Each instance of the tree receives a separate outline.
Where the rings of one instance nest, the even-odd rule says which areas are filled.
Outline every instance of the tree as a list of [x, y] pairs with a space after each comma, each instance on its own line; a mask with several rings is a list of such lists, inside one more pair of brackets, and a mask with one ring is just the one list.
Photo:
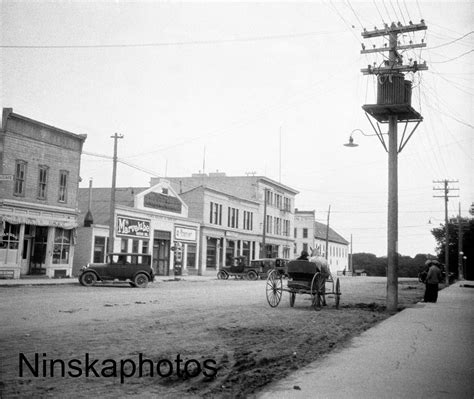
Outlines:
[[[466, 258], [464, 262], [464, 277], [470, 280], [474, 279], [474, 219], [461, 218], [460, 220], [463, 233], [463, 240], [462, 247], [464, 255]], [[448, 222], [449, 242], [448, 241], [449, 271], [457, 276], [458, 272], [458, 255], [460, 251], [459, 242], [459, 226], [458, 221], [453, 219], [452, 221]], [[445, 224], [440, 224], [439, 228], [435, 228], [431, 231], [437, 243], [437, 247], [438, 259], [441, 263], [445, 263], [445, 247], [446, 239]]]

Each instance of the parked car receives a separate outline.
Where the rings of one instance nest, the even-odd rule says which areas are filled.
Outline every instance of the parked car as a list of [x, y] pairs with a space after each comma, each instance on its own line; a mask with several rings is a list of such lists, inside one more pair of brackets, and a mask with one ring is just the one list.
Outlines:
[[267, 278], [268, 274], [271, 270], [275, 269], [280, 275], [287, 276], [288, 274], [287, 266], [289, 261], [288, 259], [278, 258], [264, 258], [260, 259], [255, 259], [250, 262], [250, 267], [257, 272], [260, 278], [265, 279]]
[[116, 280], [123, 281], [128, 281], [130, 285], [134, 287], [145, 288], [149, 282], [154, 280], [154, 273], [151, 264], [151, 255], [135, 253], [112, 253], [107, 255], [107, 263], [92, 263], [82, 268], [79, 277], [80, 284], [84, 286], [93, 286], [99, 281], [112, 281]]

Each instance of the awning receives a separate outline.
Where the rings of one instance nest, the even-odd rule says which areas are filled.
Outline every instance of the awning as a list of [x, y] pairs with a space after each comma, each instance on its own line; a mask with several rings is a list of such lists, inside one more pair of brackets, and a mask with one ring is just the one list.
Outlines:
[[0, 223], [7, 222], [13, 224], [23, 224], [39, 226], [46, 226], [57, 227], [65, 229], [72, 229], [78, 227], [77, 220], [62, 220], [53, 218], [41, 217], [42, 216], [37, 217], [16, 215], [0, 215]]

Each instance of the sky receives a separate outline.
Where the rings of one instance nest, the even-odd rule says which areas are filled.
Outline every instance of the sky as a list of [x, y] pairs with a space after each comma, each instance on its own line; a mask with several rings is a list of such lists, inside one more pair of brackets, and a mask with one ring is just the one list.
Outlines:
[[[92, 179], [94, 187], [111, 187], [114, 133], [124, 135], [118, 142], [117, 187], [147, 187], [152, 176], [189, 176], [193, 173], [220, 171], [232, 176], [253, 173], [266, 176], [298, 190], [295, 206], [301, 210], [315, 210], [317, 220], [326, 224], [329, 209], [330, 226], [353, 244], [353, 253], [368, 252], [384, 257], [387, 250], [388, 156], [375, 135], [361, 105], [376, 103], [376, 76], [361, 74], [361, 69], [384, 60], [382, 54], [361, 54], [361, 45], [383, 47], [383, 38], [364, 40], [360, 33], [393, 21], [405, 24], [425, 21], [428, 30], [399, 36], [400, 44], [427, 42], [427, 47], [404, 51], [404, 63], [426, 61], [429, 70], [406, 75], [413, 83], [412, 105], [424, 118], [398, 157], [399, 254], [435, 253], [435, 242], [430, 231], [444, 222], [444, 201], [435, 181], [452, 180], [448, 210], [449, 216], [469, 216], [468, 209], [474, 201], [473, 61], [474, 33], [474, 3], [467, 1], [432, 2], [417, 0], [279, 2], [75, 1], [0, 1], [0, 105], [22, 115], [77, 134], [87, 134], [81, 165], [82, 188]], [[359, 146], [355, 148], [344, 147], [351, 133]], [[387, 124], [381, 124], [381, 131], [388, 132]], [[415, 126], [408, 124], [407, 133]]]

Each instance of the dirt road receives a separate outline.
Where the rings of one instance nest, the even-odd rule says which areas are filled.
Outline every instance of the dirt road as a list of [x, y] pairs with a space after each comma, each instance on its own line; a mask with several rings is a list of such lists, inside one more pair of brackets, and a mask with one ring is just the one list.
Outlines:
[[[126, 285], [99, 286], [88, 288], [77, 285], [0, 287], [1, 341], [1, 397], [121, 397], [131, 395], [143, 397], [246, 397], [269, 382], [282, 377], [345, 344], [351, 336], [358, 334], [389, 316], [383, 310], [386, 280], [382, 278], [345, 278], [341, 279], [342, 294], [340, 309], [336, 311], [333, 298], [328, 298], [328, 307], [318, 312], [311, 309], [309, 296], [297, 295], [295, 307], [290, 309], [288, 293], [284, 293], [282, 301], [276, 309], [269, 307], [265, 298], [265, 281], [217, 280], [198, 282], [184, 280], [154, 283], [146, 289], [133, 289]], [[417, 302], [422, 298], [423, 286], [413, 279], [400, 279], [399, 302], [401, 307]]]

